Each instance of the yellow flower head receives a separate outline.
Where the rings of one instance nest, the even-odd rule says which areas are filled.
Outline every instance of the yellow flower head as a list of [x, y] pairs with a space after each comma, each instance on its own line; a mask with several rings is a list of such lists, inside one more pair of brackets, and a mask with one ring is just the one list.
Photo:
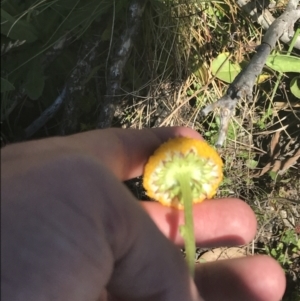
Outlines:
[[221, 159], [216, 151], [204, 141], [183, 137], [171, 139], [159, 147], [150, 158], [145, 167], [143, 184], [148, 196], [167, 206], [171, 206], [178, 209], [183, 209], [182, 194], [179, 178], [184, 177], [189, 180], [190, 187], [192, 195], [192, 202], [197, 203], [201, 202], [205, 199], [213, 197], [223, 177], [222, 168], [223, 164]]

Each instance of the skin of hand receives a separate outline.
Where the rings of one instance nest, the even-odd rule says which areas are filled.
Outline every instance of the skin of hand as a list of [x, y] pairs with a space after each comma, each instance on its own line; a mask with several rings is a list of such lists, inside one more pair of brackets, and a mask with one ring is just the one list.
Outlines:
[[[137, 202], [121, 181], [141, 175], [146, 161], [158, 146], [170, 138], [181, 136], [202, 139], [198, 133], [188, 128], [175, 127], [169, 128], [134, 130], [113, 129], [92, 131], [65, 137], [58, 137], [10, 145], [2, 148], [1, 190], [1, 301], [37, 300], [42, 301], [138, 300], [173, 301], [205, 300], [210, 301], [242, 300], [247, 301], [279, 301], [285, 291], [285, 276], [277, 262], [267, 256], [252, 256], [197, 265], [195, 279], [190, 278], [187, 266], [178, 248], [183, 242], [178, 232], [179, 225], [183, 223], [183, 211], [173, 210], [154, 202]], [[256, 221], [254, 213], [246, 203], [236, 198], [208, 200], [194, 206], [195, 235], [198, 247], [231, 246], [245, 244], [252, 240], [256, 232]]]

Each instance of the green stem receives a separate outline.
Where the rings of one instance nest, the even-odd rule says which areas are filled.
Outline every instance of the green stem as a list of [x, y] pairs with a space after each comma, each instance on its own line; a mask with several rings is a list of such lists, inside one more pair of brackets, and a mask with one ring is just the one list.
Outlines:
[[186, 257], [190, 273], [192, 277], [194, 277], [195, 265], [195, 254], [196, 250], [195, 241], [194, 228], [193, 217], [193, 213], [192, 194], [190, 184], [190, 174], [180, 174], [176, 177], [180, 185], [180, 189], [182, 194], [181, 197], [181, 201], [184, 206], [184, 225], [180, 226], [180, 233], [182, 236], [184, 241]]

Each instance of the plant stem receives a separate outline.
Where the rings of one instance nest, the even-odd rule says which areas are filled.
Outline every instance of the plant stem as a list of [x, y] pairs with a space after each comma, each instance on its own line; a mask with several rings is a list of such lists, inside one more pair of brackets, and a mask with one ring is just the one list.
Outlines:
[[193, 211], [192, 196], [190, 184], [190, 175], [184, 173], [179, 175], [178, 175], [177, 179], [180, 185], [182, 195], [181, 196], [181, 200], [184, 205], [184, 220], [185, 218], [184, 225], [180, 225], [180, 233], [182, 236], [184, 241], [186, 257], [190, 273], [192, 277], [194, 277], [195, 265], [195, 254], [196, 250], [195, 241], [194, 229], [193, 216]]

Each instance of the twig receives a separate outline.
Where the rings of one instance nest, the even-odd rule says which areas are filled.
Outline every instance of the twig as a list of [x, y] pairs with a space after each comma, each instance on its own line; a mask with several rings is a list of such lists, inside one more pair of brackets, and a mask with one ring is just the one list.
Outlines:
[[36, 133], [39, 129], [45, 125], [47, 121], [51, 119], [59, 109], [61, 106], [65, 98], [67, 90], [67, 87], [65, 86], [60, 94], [51, 106], [46, 109], [34, 122], [25, 129], [25, 138], [27, 139], [29, 138]]
[[287, 202], [298, 204], [300, 204], [300, 200], [296, 200], [282, 197], [270, 197], [260, 200], [261, 203], [272, 200], [278, 201], [284, 203], [289, 203]]
[[253, 57], [248, 65], [241, 72], [230, 85], [225, 95], [216, 102], [207, 106], [202, 110], [202, 114], [206, 115], [218, 107], [220, 108], [220, 128], [219, 135], [216, 146], [221, 147], [225, 141], [229, 122], [234, 113], [235, 107], [237, 103], [241, 98], [246, 97], [247, 100], [252, 100], [252, 90], [257, 78], [261, 72], [268, 56], [273, 48], [274, 48], [277, 41], [286, 31], [291, 35], [295, 23], [300, 17], [300, 9], [297, 9], [298, 0], [290, 0], [284, 13], [273, 22], [265, 34], [261, 44], [258, 48], [256, 53]]
[[145, 5], [147, 1], [143, 0], [133, 0], [129, 6], [128, 23], [127, 27], [121, 36], [119, 45], [116, 50], [111, 59], [111, 65], [109, 69], [107, 80], [107, 86], [106, 95], [102, 104], [98, 120], [97, 128], [106, 128], [111, 126], [112, 121], [116, 109], [119, 104], [119, 99], [120, 89], [123, 77], [124, 67], [127, 61], [133, 46], [133, 41], [140, 27], [141, 19], [144, 11]]

